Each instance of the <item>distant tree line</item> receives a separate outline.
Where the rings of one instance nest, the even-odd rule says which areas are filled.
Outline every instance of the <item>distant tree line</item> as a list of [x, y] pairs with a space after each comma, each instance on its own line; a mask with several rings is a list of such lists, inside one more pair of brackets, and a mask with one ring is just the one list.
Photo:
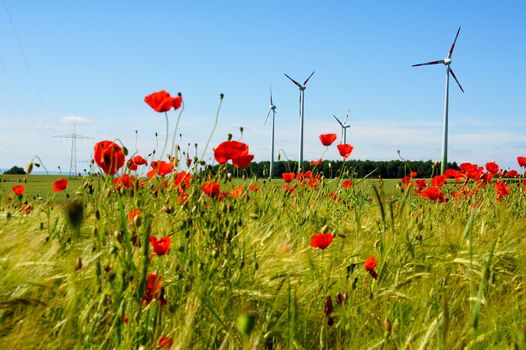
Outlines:
[[4, 174], [17, 174], [21, 175], [26, 174], [25, 170], [22, 167], [14, 166], [4, 172]]
[[[345, 177], [350, 177], [361, 178], [365, 177], [384, 178], [401, 178], [407, 175], [412, 171], [416, 172], [418, 177], [429, 177], [433, 174], [438, 174], [440, 170], [439, 166], [435, 167], [435, 163], [431, 160], [425, 161], [409, 161], [405, 162], [400, 160], [381, 161], [359, 160], [351, 160], [347, 161], [324, 161], [317, 165], [312, 165], [308, 162], [304, 162], [302, 169], [304, 171], [312, 170], [322, 174], [327, 178], [339, 177], [343, 169]], [[228, 172], [232, 173], [234, 177], [249, 176], [247, 177], [269, 178], [270, 161], [263, 161], [261, 162], [252, 162], [247, 169], [239, 170], [228, 164]], [[274, 163], [273, 178], [281, 178], [281, 174], [285, 172], [297, 172], [298, 161], [278, 161]], [[457, 162], [448, 163], [448, 168], [459, 169]], [[213, 173], [218, 169], [217, 165], [212, 168]]]

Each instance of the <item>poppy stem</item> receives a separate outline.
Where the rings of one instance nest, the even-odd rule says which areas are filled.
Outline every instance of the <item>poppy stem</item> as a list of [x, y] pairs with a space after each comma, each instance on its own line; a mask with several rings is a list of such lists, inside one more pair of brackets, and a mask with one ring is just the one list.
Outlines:
[[175, 143], [178, 127], [181, 117], [182, 114], [184, 110], [185, 105], [183, 101], [182, 104], [182, 105], [179, 113], [177, 119], [176, 124], [173, 135], [171, 150], [171, 152], [170, 156], [173, 157], [176, 155], [176, 147]]
[[166, 125], [166, 129], [165, 140], [162, 152], [161, 153], [159, 160], [162, 160], [165, 152], [166, 150], [168, 140], [169, 126], [168, 116], [167, 112], [164, 112], [165, 116]]
[[216, 114], [215, 118], [215, 122], [209, 137], [207, 142], [204, 148], [201, 158], [201, 160], [203, 160], [212, 137], [217, 127], [219, 114], [223, 100], [223, 94], [221, 94], [220, 101]]

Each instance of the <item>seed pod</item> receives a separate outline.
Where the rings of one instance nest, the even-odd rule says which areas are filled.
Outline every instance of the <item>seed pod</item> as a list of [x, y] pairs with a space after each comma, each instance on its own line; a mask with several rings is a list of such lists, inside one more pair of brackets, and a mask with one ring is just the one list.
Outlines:
[[76, 258], [75, 266], [75, 270], [78, 271], [82, 268], [83, 265], [81, 257], [80, 256]]

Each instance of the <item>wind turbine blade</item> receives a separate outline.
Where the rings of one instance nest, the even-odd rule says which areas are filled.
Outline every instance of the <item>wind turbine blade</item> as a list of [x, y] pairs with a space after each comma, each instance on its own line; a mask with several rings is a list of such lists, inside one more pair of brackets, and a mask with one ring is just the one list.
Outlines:
[[272, 88], [270, 84], [270, 105], [273, 106], [272, 92]]
[[264, 124], [266, 124], [267, 121], [272, 111], [270, 108], [269, 111], [266, 117]]
[[284, 73], [285, 76], [289, 79], [296, 85], [300, 88], [302, 88], [302, 85], [300, 84], [296, 81], [286, 74]]
[[313, 75], [315, 72], [314, 70], [309, 77], [304, 81], [303, 86], [305, 86], [309, 80]]
[[341, 121], [334, 115], [333, 116], [342, 127], [343, 127], [343, 125]]
[[463, 93], [464, 93], [464, 90], [459, 82], [452, 69], [449, 66], [449, 72], [450, 70], [451, 74], [456, 82]]
[[456, 34], [453, 44], [452, 44], [447, 57], [450, 59], [453, 53], [453, 49], [454, 50], [457, 39], [458, 38], [461, 27], [459, 27]]
[[436, 60], [438, 61], [433, 61], [425, 63], [415, 64], [411, 66], [414, 67], [428, 65], [442, 64], [445, 63], [444, 60]]
[[350, 112], [350, 111], [349, 109], [344, 120], [343, 124], [345, 124], [347, 122]]

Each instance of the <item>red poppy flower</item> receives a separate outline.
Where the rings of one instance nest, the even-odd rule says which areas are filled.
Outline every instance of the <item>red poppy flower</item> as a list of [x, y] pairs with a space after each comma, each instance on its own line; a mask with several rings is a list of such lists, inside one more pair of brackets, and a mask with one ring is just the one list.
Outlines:
[[171, 348], [174, 342], [172, 339], [166, 336], [161, 336], [159, 339], [159, 347], [162, 348]]
[[135, 217], [140, 215], [140, 210], [138, 209], [133, 209], [129, 211], [127, 216], [128, 220], [133, 220]]
[[285, 183], [289, 183], [293, 181], [296, 175], [295, 173], [291, 172], [289, 173], [282, 173], [282, 177], [285, 182]]
[[455, 178], [455, 181], [461, 181], [466, 178], [466, 175], [460, 171], [453, 169], [448, 169], [444, 172], [444, 176], [445, 176], [448, 178]]
[[125, 156], [120, 146], [111, 141], [100, 141], [95, 144], [94, 149], [94, 159], [98, 166], [101, 167], [105, 174], [114, 175], [124, 164], [125, 160]]
[[446, 176], [442, 175], [438, 175], [433, 177], [431, 182], [432, 186], [439, 187], [443, 186], [446, 182]]
[[146, 96], [143, 100], [152, 108], [158, 112], [166, 112], [173, 108], [176, 110], [181, 106], [182, 102], [182, 98], [179, 96], [172, 97], [169, 93], [164, 90], [156, 92]]
[[367, 272], [369, 272], [375, 269], [377, 265], [377, 262], [373, 255], [371, 256], [365, 261], [364, 266]]
[[328, 233], [316, 233], [318, 234], [314, 234], [311, 238], [310, 245], [313, 248], [326, 249], [332, 242], [334, 237], [332, 234]]
[[415, 185], [416, 183], [417, 188], [421, 190], [425, 188], [427, 185], [427, 183], [425, 179], [418, 179], [420, 180], [416, 180]]
[[207, 181], [209, 182], [205, 182], [202, 186], [202, 189], [205, 194], [210, 197], [218, 197], [220, 193], [220, 186], [217, 182], [211, 181]]
[[151, 236], [150, 238], [149, 236], [149, 241], [154, 251], [157, 255], [161, 256], [168, 253], [170, 249], [171, 244], [171, 240], [170, 236], [162, 237], [163, 238], [158, 238]]
[[235, 199], [240, 198], [243, 193], [244, 188], [243, 185], [241, 185], [236, 188], [230, 191], [229, 193], [230, 197], [234, 198]]
[[247, 155], [249, 152], [249, 146], [244, 143], [236, 141], [225, 141], [218, 145], [214, 150], [214, 156], [216, 160], [219, 164], [223, 164], [237, 156], [243, 155]]
[[146, 281], [146, 284], [142, 300], [142, 304], [145, 306], [149, 305], [154, 299], [159, 300], [162, 305], [166, 304], [166, 300], [164, 299], [163, 281], [162, 277], [156, 274], [148, 274]]
[[513, 178], [518, 176], [518, 172], [515, 170], [510, 170], [506, 172], [506, 177]]
[[249, 187], [249, 190], [253, 192], [259, 191], [261, 188], [261, 187], [255, 184], [251, 184]]
[[319, 138], [321, 142], [324, 146], [330, 146], [336, 140], [337, 136], [337, 135], [333, 133], [328, 133], [330, 134], [323, 134], [319, 135]]
[[324, 161], [321, 158], [320, 159], [313, 161], [310, 162], [311, 167], [312, 166], [316, 166], [322, 163]]
[[496, 183], [495, 182], [494, 188], [497, 192], [497, 195], [502, 197], [503, 196], [508, 196], [510, 193], [510, 189], [507, 184], [503, 181], [499, 179]]
[[497, 162], [487, 162], [485, 166], [487, 171], [494, 175], [498, 172], [500, 168], [496, 163]]
[[11, 190], [18, 196], [22, 196], [25, 191], [25, 186], [23, 185], [16, 185], [11, 188]]
[[142, 156], [138, 155], [136, 155], [136, 156], [132, 158], [132, 160], [135, 164], [139, 165], [143, 165], [147, 164], [146, 158], [145, 160]]
[[518, 156], [520, 157], [517, 157], [517, 160], [520, 167], [526, 167], [526, 157], [522, 156]]
[[160, 161], [152, 161], [150, 164], [152, 168], [147, 174], [147, 177], [151, 180], [155, 175], [164, 176], [172, 172], [174, 165], [173, 163], [167, 163], [169, 162], [158, 160]]
[[134, 162], [132, 161], [134, 160], [129, 159], [126, 163], [127, 167], [132, 171], [136, 171], [138, 169], [138, 165]]
[[410, 176], [406, 176], [401, 179], [402, 184], [407, 187], [408, 186], [411, 184], [411, 178]]
[[410, 177], [413, 178], [415, 178], [417, 176], [417, 172], [413, 171], [410, 172]]
[[447, 199], [444, 194], [439, 188], [435, 187], [427, 187], [429, 188], [425, 188], [422, 192], [422, 196], [423, 198], [427, 198], [434, 201], [441, 202], [445, 202]]
[[349, 144], [338, 144], [337, 147], [340, 154], [344, 159], [347, 159], [349, 157], [353, 150], [353, 146]]
[[54, 192], [60, 192], [66, 189], [68, 185], [68, 180], [64, 178], [61, 178], [53, 183], [52, 185]]
[[134, 177], [129, 175], [130, 174], [124, 174], [119, 177], [114, 179], [114, 190], [118, 190], [122, 187], [129, 189], [134, 186]]
[[484, 173], [480, 179], [479, 186], [484, 186], [491, 182], [493, 178], [494, 175], [490, 172], [486, 172], [488, 173]]
[[174, 185], [184, 190], [188, 189], [190, 186], [190, 182], [192, 178], [193, 177], [191, 173], [184, 171], [178, 172], [174, 179]]
[[342, 184], [342, 188], [346, 189], [352, 186], [352, 184], [353, 184], [351, 180], [345, 180]]
[[243, 169], [249, 166], [250, 162], [254, 159], [254, 155], [248, 154], [238, 154], [233, 157], [232, 158], [232, 163], [236, 168]]

